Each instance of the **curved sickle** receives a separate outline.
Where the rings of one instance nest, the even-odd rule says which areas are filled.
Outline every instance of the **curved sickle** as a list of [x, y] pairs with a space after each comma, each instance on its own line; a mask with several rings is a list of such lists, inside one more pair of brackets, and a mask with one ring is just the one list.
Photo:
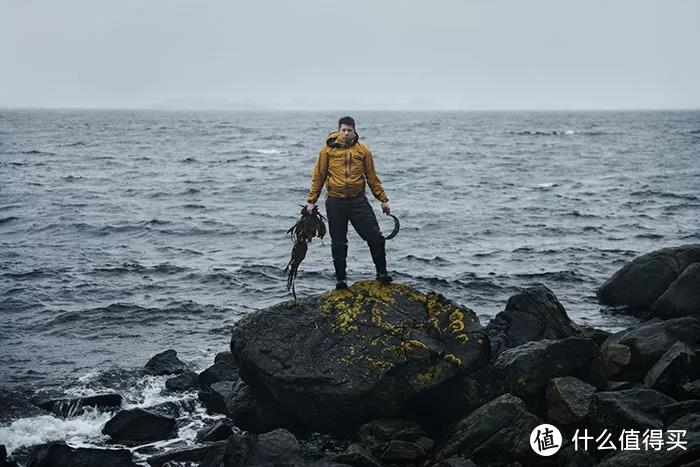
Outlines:
[[398, 233], [400, 229], [400, 224], [399, 219], [395, 216], [390, 214], [388, 215], [394, 219], [394, 228], [392, 232], [387, 236], [384, 238], [387, 240], [394, 238]]

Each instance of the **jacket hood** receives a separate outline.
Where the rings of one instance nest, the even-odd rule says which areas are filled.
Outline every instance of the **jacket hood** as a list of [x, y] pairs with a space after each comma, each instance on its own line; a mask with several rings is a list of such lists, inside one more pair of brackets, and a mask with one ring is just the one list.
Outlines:
[[[329, 147], [335, 148], [339, 147], [343, 147], [337, 140], [341, 133], [337, 130], [336, 131], [330, 132], [327, 136], [326, 141], [326, 145]], [[359, 140], [359, 135], [355, 132], [355, 137], [353, 141], [345, 147], [350, 147], [356, 144]]]

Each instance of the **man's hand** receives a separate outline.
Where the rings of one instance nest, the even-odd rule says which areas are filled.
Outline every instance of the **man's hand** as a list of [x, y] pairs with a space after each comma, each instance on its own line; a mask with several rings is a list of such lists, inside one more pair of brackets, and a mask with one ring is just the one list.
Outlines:
[[316, 204], [314, 203], [308, 203], [306, 208], [308, 213], [311, 214], [313, 214], [314, 209], [316, 208]]
[[390, 207], [388, 202], [383, 202], [382, 205], [382, 211], [387, 215], [391, 214], [391, 212]]

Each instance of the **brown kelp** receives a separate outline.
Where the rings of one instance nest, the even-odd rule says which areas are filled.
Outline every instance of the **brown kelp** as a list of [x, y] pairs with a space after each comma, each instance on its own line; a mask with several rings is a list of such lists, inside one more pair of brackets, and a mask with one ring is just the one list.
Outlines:
[[302, 206], [300, 219], [286, 232], [291, 235], [293, 243], [291, 258], [285, 269], [285, 273], [287, 273], [287, 290], [291, 290], [296, 301], [295, 282], [299, 267], [306, 255], [308, 245], [314, 237], [318, 237], [322, 240], [326, 233], [325, 217], [319, 212], [317, 207], [314, 207], [313, 213], [309, 213], [306, 206]]

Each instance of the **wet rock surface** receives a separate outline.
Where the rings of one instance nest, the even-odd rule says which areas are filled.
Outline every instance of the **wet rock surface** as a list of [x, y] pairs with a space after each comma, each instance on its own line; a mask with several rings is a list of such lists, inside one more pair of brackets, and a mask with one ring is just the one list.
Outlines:
[[[598, 297], [602, 303], [613, 305], [624, 305], [632, 311], [650, 312], [654, 306], [656, 301], [660, 298], [688, 267], [695, 263], [700, 263], [700, 244], [691, 244], [677, 247], [665, 248], [651, 252], [637, 258], [618, 271], [599, 288]], [[660, 308], [666, 310], [665, 304]]]
[[250, 314], [234, 325], [231, 350], [241, 371], [241, 377], [251, 386], [269, 395], [303, 426], [320, 431], [348, 432], [363, 422], [379, 416], [396, 416], [401, 414], [411, 399], [479, 367], [489, 359], [488, 339], [472, 310], [454, 304], [438, 294], [422, 294], [407, 286], [399, 284], [382, 285], [375, 281], [359, 281], [346, 290], [331, 292], [292, 303], [286, 303]]
[[55, 442], [36, 446], [32, 451], [27, 461], [27, 467], [86, 467], [90, 466], [113, 467], [136, 467], [130, 451], [125, 449], [73, 448], [62, 442]]
[[153, 441], [171, 438], [175, 437], [177, 433], [175, 419], [152, 411], [139, 408], [134, 409], [123, 410], [107, 421], [102, 431], [103, 433], [120, 442], [129, 443], [135, 443]]
[[177, 351], [170, 349], [153, 356], [145, 365], [145, 369], [148, 374], [155, 375], [169, 375], [182, 373], [185, 369], [185, 365], [177, 356]]

